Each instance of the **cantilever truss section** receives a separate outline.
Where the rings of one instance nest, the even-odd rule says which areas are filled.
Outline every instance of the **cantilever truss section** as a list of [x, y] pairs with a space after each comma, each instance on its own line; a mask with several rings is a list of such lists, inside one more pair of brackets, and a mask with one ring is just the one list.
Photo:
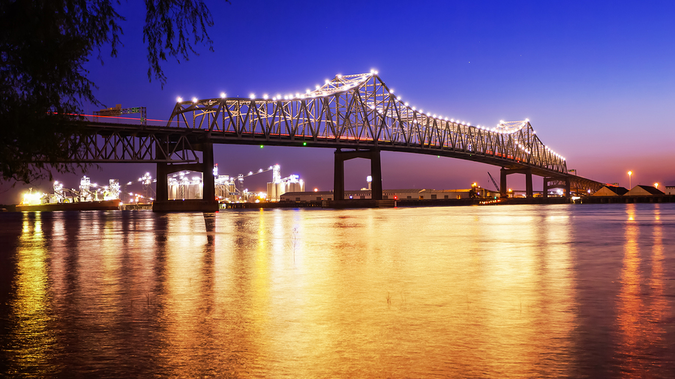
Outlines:
[[497, 127], [491, 128], [471, 125], [418, 110], [399, 99], [375, 73], [353, 75], [338, 75], [313, 91], [259, 98], [216, 98], [176, 103], [167, 127], [207, 130], [212, 139], [232, 143], [260, 143], [291, 144], [295, 141], [312, 142], [314, 146], [356, 148], [370, 148], [454, 156], [503, 166], [510, 165], [538, 168], [567, 175], [566, 160], [545, 146], [537, 136], [529, 121], [500, 122]]
[[142, 135], [131, 135], [107, 131], [106, 134], [76, 135], [71, 136], [67, 141], [70, 146], [69, 150], [73, 152], [69, 160], [77, 162], [94, 163], [136, 163], [197, 163], [199, 159], [188, 138], [184, 135], [177, 135], [146, 133]]

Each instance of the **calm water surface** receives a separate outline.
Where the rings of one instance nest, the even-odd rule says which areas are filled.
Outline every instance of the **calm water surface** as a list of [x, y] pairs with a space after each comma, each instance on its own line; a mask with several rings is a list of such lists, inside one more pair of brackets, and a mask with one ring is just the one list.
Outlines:
[[157, 214], [147, 211], [0, 213], [0, 376], [127, 377], [519, 377], [673, 377], [675, 373], [675, 204], [606, 204], [329, 210], [226, 211], [215, 214]]

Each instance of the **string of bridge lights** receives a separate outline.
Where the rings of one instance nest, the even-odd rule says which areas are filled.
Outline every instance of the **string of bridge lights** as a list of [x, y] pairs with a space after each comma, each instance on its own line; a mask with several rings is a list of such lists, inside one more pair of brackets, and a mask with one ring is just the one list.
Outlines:
[[[529, 118], [522, 121], [518, 127], [506, 130], [506, 122], [502, 120], [494, 127], [490, 127], [478, 125], [473, 125], [469, 122], [457, 120], [428, 112], [424, 113], [423, 109], [417, 110], [415, 106], [410, 106], [408, 102], [403, 102], [400, 95], [395, 96], [397, 101], [406, 107], [436, 120], [449, 122], [464, 126], [470, 127], [500, 134], [513, 134], [525, 127], [529, 122]], [[342, 81], [343, 75], [338, 73], [333, 80], [325, 79], [324, 87], [333, 84], [345, 84], [342, 86], [335, 86], [331, 89], [342, 91], [351, 89], [361, 84], [373, 76], [379, 74], [377, 70], [372, 69], [369, 74], [362, 74], [350, 75], [347, 77], [363, 77], [359, 80], [348, 82]], [[285, 95], [278, 94], [270, 99], [273, 101], [313, 98], [328, 95], [336, 91], [321, 90], [323, 87], [317, 84], [314, 92], [307, 88], [304, 94], [298, 92]], [[560, 159], [566, 162], [566, 158], [544, 145], [547, 152]], [[531, 155], [531, 151], [521, 143], [517, 143], [519, 148]], [[220, 92], [220, 99], [226, 99], [228, 95], [224, 92]], [[248, 96], [252, 100], [258, 99], [253, 92]], [[263, 100], [269, 100], [269, 95], [265, 92], [262, 97]], [[369, 109], [382, 113], [379, 109], [375, 109], [375, 106], [371, 105]], [[183, 104], [183, 98], [179, 96], [176, 101]], [[199, 101], [196, 97], [192, 97], [192, 103], [196, 103]], [[387, 89], [392, 96], [395, 93], [394, 89]], [[419, 124], [419, 120], [413, 120], [413, 122]], [[536, 134], [536, 132], [533, 128], [531, 133]]]

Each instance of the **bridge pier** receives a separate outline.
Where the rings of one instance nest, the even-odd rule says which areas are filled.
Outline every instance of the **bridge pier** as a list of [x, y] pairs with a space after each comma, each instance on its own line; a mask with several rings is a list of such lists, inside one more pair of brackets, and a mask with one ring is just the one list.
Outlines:
[[338, 147], [335, 152], [334, 163], [334, 201], [339, 201], [344, 200], [344, 161], [356, 158], [360, 158], [369, 159], [371, 164], [371, 174], [372, 178], [371, 191], [371, 200], [382, 200], [382, 178], [381, 167], [380, 150], [376, 149], [347, 151], [343, 151]]
[[558, 177], [543, 177], [543, 196], [548, 198], [548, 193], [549, 189], [560, 188], [565, 189], [565, 197], [571, 197], [571, 181], [569, 177], [562, 178]]
[[507, 180], [507, 175], [518, 173], [525, 174], [526, 178], [526, 198], [532, 198], [533, 196], [532, 173], [531, 169], [523, 168], [525, 169], [507, 169], [502, 167], [500, 171], [500, 197], [508, 197]]
[[[196, 150], [202, 151], [202, 162], [190, 164], [178, 164], [170, 165], [166, 163], [157, 163], [156, 174], [156, 198], [153, 204], [153, 211], [164, 212], [187, 212], [194, 211], [213, 212], [218, 210], [219, 205], [215, 197], [215, 179], [213, 173], [214, 162], [213, 149], [213, 142], [196, 144], [192, 147]], [[202, 199], [168, 200], [168, 185], [167, 176], [172, 173], [176, 172], [186, 170], [202, 172], [203, 178]], [[163, 160], [166, 157], [156, 157]], [[162, 149], [157, 149], [158, 153]]]

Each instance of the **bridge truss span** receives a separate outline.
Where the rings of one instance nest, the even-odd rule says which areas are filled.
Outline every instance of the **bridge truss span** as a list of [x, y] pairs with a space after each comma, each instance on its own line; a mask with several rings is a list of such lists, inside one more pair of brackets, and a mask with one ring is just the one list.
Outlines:
[[500, 121], [496, 127], [473, 125], [422, 111], [408, 105], [391, 90], [375, 72], [355, 75], [338, 75], [313, 91], [269, 97], [231, 98], [226, 97], [177, 102], [167, 125], [167, 127], [205, 130], [214, 142], [250, 144], [292, 145], [305, 143], [318, 147], [390, 150], [446, 156], [482, 162], [510, 168], [530, 168], [542, 175], [567, 175], [566, 159], [544, 145], [528, 120], [508, 122]]
[[[126, 124], [90, 123], [86, 124], [92, 129], [93, 133], [80, 135], [70, 135], [65, 142], [68, 143], [71, 154], [68, 161], [94, 163], [117, 163], [121, 162], [132, 163], [196, 163], [200, 161], [196, 151], [195, 144], [196, 140], [190, 131], [161, 127], [146, 127], [140, 128]], [[195, 131], [199, 135], [205, 135], [205, 132]]]

